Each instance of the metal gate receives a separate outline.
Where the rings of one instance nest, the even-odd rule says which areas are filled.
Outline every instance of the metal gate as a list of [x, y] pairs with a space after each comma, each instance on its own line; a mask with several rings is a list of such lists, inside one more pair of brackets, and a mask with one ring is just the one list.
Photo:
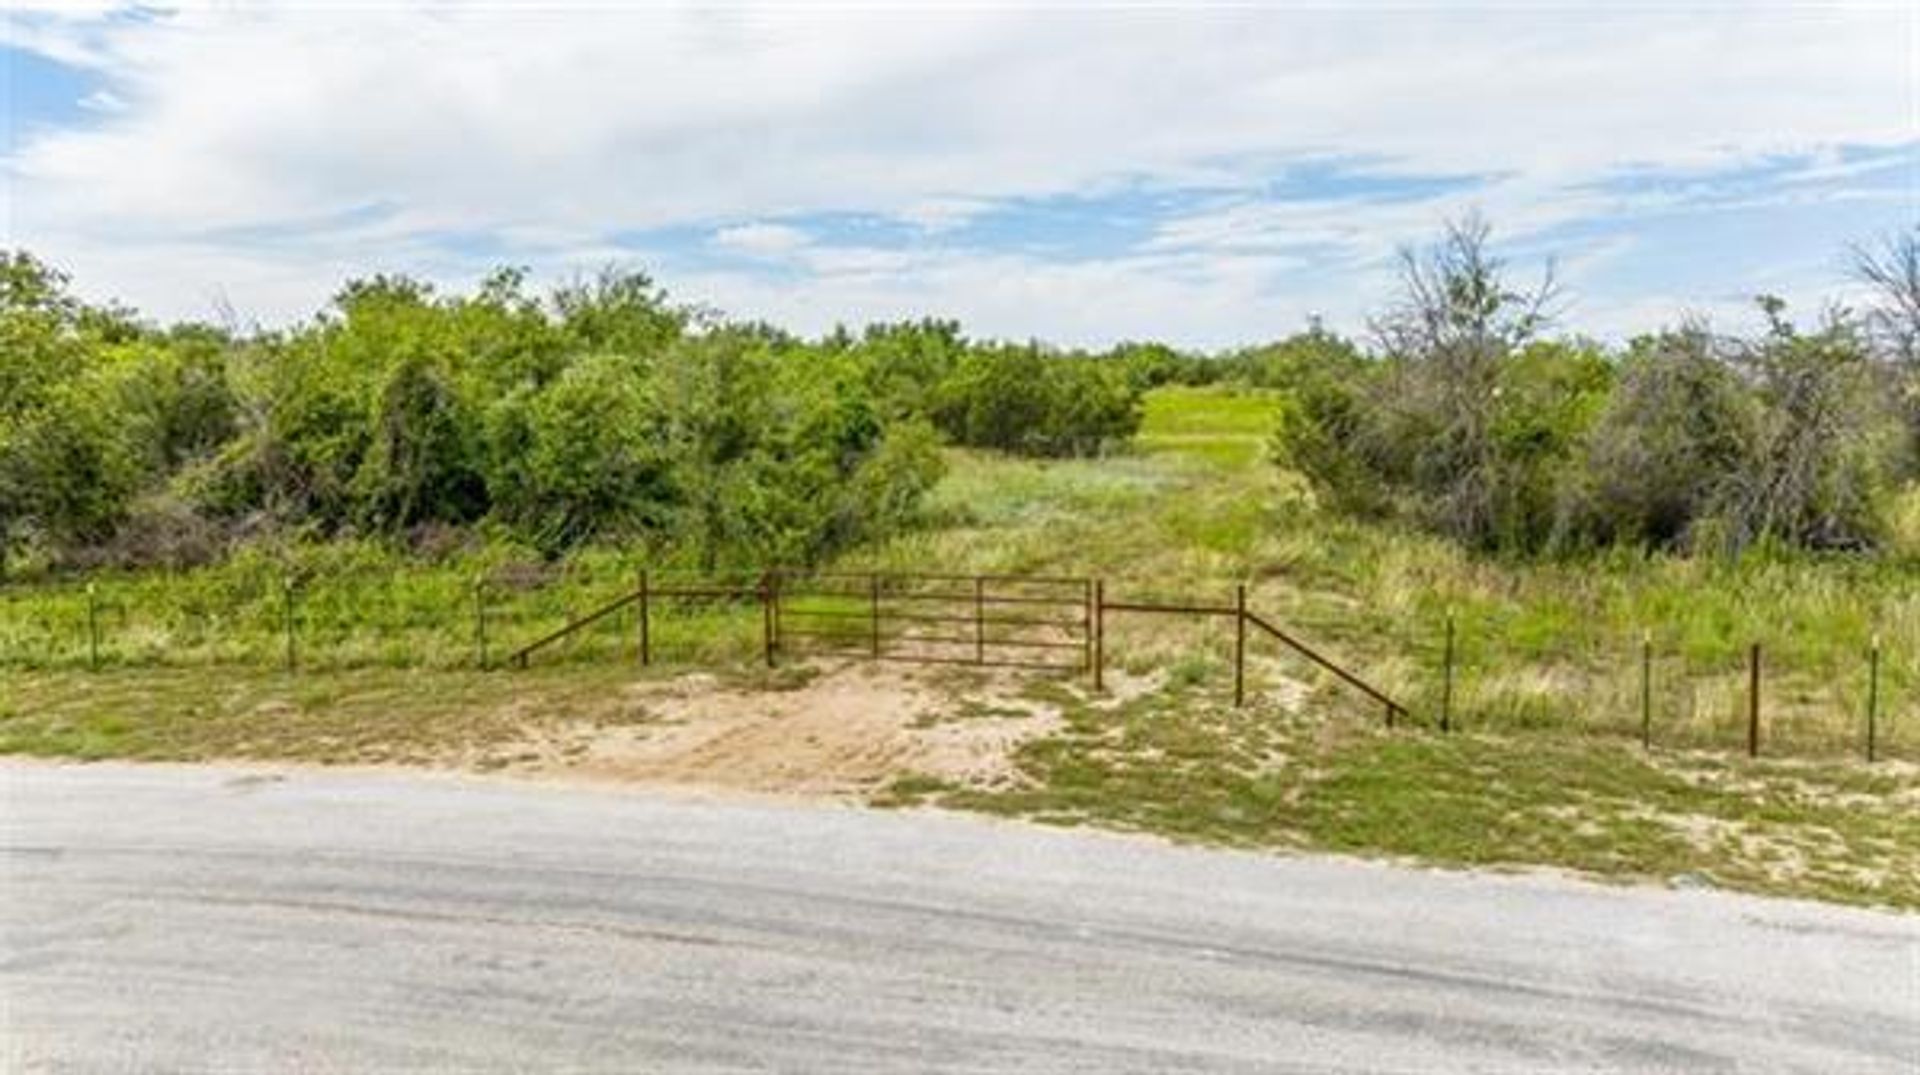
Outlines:
[[1234, 625], [1234, 704], [1244, 703], [1248, 627], [1256, 628], [1383, 706], [1389, 728], [1408, 713], [1404, 706], [1282, 628], [1248, 609], [1246, 586], [1237, 586], [1232, 605], [1153, 603], [1107, 599], [1103, 580], [1087, 577], [917, 573], [765, 572], [750, 583], [676, 582], [663, 585], [642, 570], [632, 590], [511, 653], [510, 662], [524, 668], [535, 653], [627, 608], [634, 608], [639, 663], [652, 663], [652, 622], [656, 607], [690, 601], [757, 606], [761, 614], [763, 659], [771, 668], [782, 655], [841, 655], [875, 660], [1090, 673], [1095, 690], [1102, 688], [1107, 615], [1125, 613], [1232, 618]]
[[773, 653], [839, 654], [880, 660], [1080, 672], [1090, 669], [1093, 658], [1094, 585], [1089, 578], [904, 573], [827, 573], [795, 578], [770, 575], [771, 646]]

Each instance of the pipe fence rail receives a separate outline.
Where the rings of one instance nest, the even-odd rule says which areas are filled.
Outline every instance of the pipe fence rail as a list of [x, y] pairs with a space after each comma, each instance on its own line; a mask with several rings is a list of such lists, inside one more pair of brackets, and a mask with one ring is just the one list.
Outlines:
[[[1380, 709], [1387, 727], [1418, 723], [1446, 734], [1462, 727], [1525, 727], [1569, 721], [1525, 712], [1527, 706], [1553, 707], [1533, 696], [1515, 699], [1512, 672], [1586, 662], [1594, 667], [1560, 702], [1581, 707], [1572, 724], [1616, 731], [1643, 746], [1740, 746], [1750, 758], [1836, 745], [1834, 713], [1859, 730], [1850, 747], [1871, 762], [1912, 747], [1895, 734], [1897, 705], [1920, 694], [1914, 656], [1873, 637], [1854, 670], [1779, 678], [1780, 647], [1753, 642], [1715, 661], [1659, 645], [1651, 628], [1621, 647], [1617, 668], [1587, 655], [1506, 649], [1487, 630], [1462, 632], [1451, 612], [1431, 634], [1430, 657], [1408, 654], [1420, 675], [1410, 682], [1404, 656], [1385, 679], [1361, 674], [1284, 619], [1252, 608], [1245, 584], [1225, 600], [1110, 594], [1105, 579], [1089, 576], [769, 570], [731, 575], [696, 571], [581, 570], [511, 566], [463, 579], [442, 575], [418, 579], [387, 571], [256, 572], [243, 580], [161, 594], [150, 583], [117, 587], [91, 582], [55, 592], [0, 587], [0, 670], [181, 664], [278, 666], [290, 673], [371, 665], [528, 669], [544, 653], [581, 661], [631, 655], [643, 666], [659, 663], [663, 644], [684, 662], [688, 624], [700, 624], [705, 647], [694, 660], [719, 660], [754, 643], [765, 665], [818, 656], [1082, 675], [1103, 691], [1115, 618], [1160, 617], [1229, 625], [1233, 704], [1247, 702], [1249, 641], [1273, 642]], [[1502, 726], [1487, 719], [1496, 701], [1521, 717]], [[1336, 621], [1322, 617], [1315, 631], [1339, 633]]]

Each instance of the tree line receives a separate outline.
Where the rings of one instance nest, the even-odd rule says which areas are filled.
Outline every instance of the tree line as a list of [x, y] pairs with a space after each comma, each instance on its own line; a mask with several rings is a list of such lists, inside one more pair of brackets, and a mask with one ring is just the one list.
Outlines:
[[1531, 554], [1621, 546], [1689, 552], [1735, 552], [1761, 544], [1823, 549], [1871, 549], [1886, 538], [1892, 498], [1920, 479], [1920, 229], [1852, 252], [1852, 267], [1868, 298], [1858, 309], [1830, 305], [1811, 326], [1797, 324], [1777, 297], [1756, 298], [1765, 328], [1750, 336], [1720, 332], [1704, 321], [1685, 323], [1610, 348], [1576, 337], [1547, 338], [1560, 297], [1550, 271], [1524, 287], [1490, 249], [1487, 223], [1474, 217], [1454, 224], [1433, 247], [1402, 252], [1398, 296], [1373, 322], [1371, 355], [1337, 338], [1310, 335], [1241, 359], [1254, 375], [1284, 384], [1286, 411], [1274, 442], [1278, 460], [1306, 477], [1322, 500], [1348, 513], [1405, 520], [1483, 550]]
[[1140, 427], [1142, 392], [1160, 384], [1239, 384], [1276, 392], [1283, 405], [1272, 454], [1333, 510], [1425, 527], [1480, 550], [1526, 555], [1616, 547], [1730, 553], [1765, 542], [1820, 549], [1869, 549], [1885, 539], [1891, 500], [1920, 481], [1920, 229], [1852, 252], [1852, 268], [1868, 299], [1859, 309], [1830, 306], [1805, 328], [1773, 297], [1758, 299], [1765, 329], [1743, 337], [1691, 321], [1613, 346], [1552, 331], [1561, 297], [1550, 273], [1526, 287], [1492, 251], [1487, 223], [1469, 217], [1429, 247], [1402, 252], [1397, 293], [1358, 341], [1313, 326], [1277, 342], [1207, 355], [1139, 342], [1092, 353], [966, 338], [957, 323], [932, 319], [836, 330], [815, 340], [676, 303], [645, 274], [609, 271], [535, 295], [521, 270], [499, 270], [469, 294], [445, 294], [407, 277], [378, 276], [348, 283], [314, 319], [279, 331], [150, 324], [125, 308], [76, 300], [64, 275], [24, 251], [0, 255], [0, 572], [9, 563], [198, 562], [260, 535], [307, 538], [378, 534], [424, 547], [474, 534], [516, 542], [552, 558], [591, 541], [640, 541], [712, 567], [722, 563], [809, 563], [908, 525], [943, 469], [943, 443], [1053, 458], [1119, 450]]
[[241, 332], [200, 324], [153, 326], [122, 307], [77, 301], [64, 275], [23, 251], [0, 258], [0, 562], [30, 557], [53, 563], [200, 561], [253, 536], [383, 535], [420, 541], [476, 531], [523, 543], [551, 557], [593, 540], [639, 540], [680, 551], [709, 568], [726, 561], [808, 563], [906, 524], [942, 470], [941, 442], [1047, 456], [1096, 454], [1128, 439], [1139, 425], [1141, 386], [1116, 364], [1027, 344], [971, 342], [949, 321], [884, 324], [812, 341], [675, 303], [644, 274], [607, 272], [535, 296], [520, 270], [498, 271], [470, 294], [443, 295], [418, 280], [383, 275], [349, 283], [315, 319], [282, 331]]

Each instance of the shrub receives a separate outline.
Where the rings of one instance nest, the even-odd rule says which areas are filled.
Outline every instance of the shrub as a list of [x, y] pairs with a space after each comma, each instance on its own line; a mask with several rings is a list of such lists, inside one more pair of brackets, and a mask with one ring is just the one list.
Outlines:
[[960, 444], [1023, 454], [1045, 456], [1095, 455], [1135, 435], [1141, 420], [1140, 389], [1117, 363], [1080, 356], [1055, 356], [1032, 344], [979, 347], [967, 353], [938, 394], [932, 418], [944, 433]]
[[526, 387], [496, 404], [486, 419], [486, 486], [495, 514], [551, 556], [599, 534], [641, 532], [663, 524], [674, 499], [665, 424], [660, 409], [632, 363], [618, 355], [599, 355], [573, 363], [561, 376], [543, 388]]
[[1736, 373], [1715, 351], [1714, 339], [1702, 325], [1633, 341], [1618, 385], [1586, 441], [1581, 469], [1568, 489], [1566, 524], [1582, 541], [1676, 547], [1687, 541], [1700, 521], [1729, 507], [1738, 476], [1753, 469], [1758, 449], [1758, 408]]
[[1526, 553], [1590, 545], [1713, 546], [1734, 552], [1759, 543], [1818, 548], [1863, 548], [1880, 540], [1904, 455], [1896, 377], [1875, 361], [1859, 323], [1836, 311], [1814, 332], [1801, 332], [1785, 319], [1779, 300], [1761, 299], [1770, 327], [1752, 340], [1717, 336], [1697, 325], [1635, 341], [1618, 367], [1597, 344], [1536, 339], [1552, 295], [1551, 276], [1534, 291], [1515, 291], [1504, 282], [1501, 262], [1486, 251], [1486, 225], [1469, 219], [1430, 251], [1404, 255], [1400, 301], [1376, 324], [1383, 356], [1300, 363], [1288, 372], [1275, 455], [1303, 474], [1322, 501], [1351, 512], [1398, 515], [1479, 549]]

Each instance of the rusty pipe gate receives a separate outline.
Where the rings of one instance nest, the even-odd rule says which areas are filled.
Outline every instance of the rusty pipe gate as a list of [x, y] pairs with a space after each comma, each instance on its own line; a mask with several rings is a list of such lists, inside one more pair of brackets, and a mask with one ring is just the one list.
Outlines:
[[1244, 705], [1247, 632], [1253, 626], [1384, 707], [1388, 727], [1408, 714], [1404, 706], [1308, 644], [1247, 608], [1246, 586], [1237, 586], [1232, 605], [1107, 600], [1104, 580], [1089, 577], [922, 573], [766, 572], [748, 586], [706, 583], [661, 585], [642, 570], [632, 590], [511, 653], [510, 662], [524, 669], [535, 653], [626, 608], [635, 607], [638, 661], [652, 663], [652, 620], [657, 606], [688, 601], [755, 603], [761, 610], [763, 659], [770, 668], [784, 655], [829, 655], [923, 664], [948, 664], [1090, 674], [1095, 689], [1104, 688], [1105, 624], [1111, 613], [1234, 618], [1234, 702]]

